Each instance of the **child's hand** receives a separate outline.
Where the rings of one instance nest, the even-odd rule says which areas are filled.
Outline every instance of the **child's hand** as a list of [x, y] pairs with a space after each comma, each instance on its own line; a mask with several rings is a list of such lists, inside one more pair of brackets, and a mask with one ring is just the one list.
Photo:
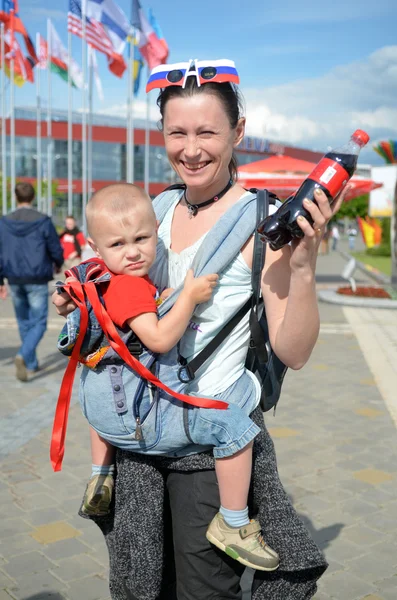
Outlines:
[[211, 274], [195, 278], [193, 274], [193, 270], [189, 269], [184, 282], [184, 290], [196, 304], [207, 302], [211, 299], [214, 289], [216, 286], [219, 278], [217, 274]]
[[160, 298], [161, 302], [162, 302], [169, 297], [174, 290], [173, 288], [167, 288], [160, 294]]

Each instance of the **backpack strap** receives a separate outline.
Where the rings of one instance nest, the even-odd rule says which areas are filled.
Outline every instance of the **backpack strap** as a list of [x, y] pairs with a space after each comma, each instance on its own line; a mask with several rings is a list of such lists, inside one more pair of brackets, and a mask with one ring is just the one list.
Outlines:
[[[193, 380], [198, 369], [202, 366], [221, 344], [225, 340], [248, 311], [251, 310], [250, 317], [251, 338], [250, 346], [255, 347], [256, 351], [261, 353], [261, 360], [267, 361], [267, 351], [263, 339], [263, 333], [259, 324], [259, 313], [263, 306], [261, 298], [261, 274], [264, 262], [265, 254], [265, 245], [260, 239], [260, 237], [255, 228], [254, 241], [254, 249], [251, 281], [252, 283], [253, 294], [239, 310], [223, 327], [201, 352], [188, 362], [184, 357], [179, 356], [180, 361], [183, 366], [179, 370], [178, 377], [183, 383], [187, 383]], [[257, 225], [267, 216], [270, 203], [275, 204], [277, 197], [266, 190], [262, 190], [250, 189], [249, 191], [257, 194]], [[253, 327], [255, 332], [253, 335]]]
[[[263, 311], [263, 304], [261, 290], [261, 274], [265, 260], [266, 244], [261, 241], [257, 228], [254, 235], [254, 248], [253, 253], [252, 276], [251, 280], [253, 292], [251, 300], [250, 325], [251, 334], [250, 347], [255, 349], [258, 360], [262, 363], [268, 362], [268, 354], [263, 337], [263, 330], [259, 323], [260, 318]], [[257, 224], [261, 223], [267, 216], [269, 212], [269, 194], [267, 190], [258, 190], [257, 195]]]

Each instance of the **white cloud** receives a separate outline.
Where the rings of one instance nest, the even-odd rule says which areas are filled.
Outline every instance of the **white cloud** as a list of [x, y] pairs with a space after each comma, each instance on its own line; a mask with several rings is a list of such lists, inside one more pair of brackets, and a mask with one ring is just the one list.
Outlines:
[[[106, 115], [126, 118], [127, 114], [127, 103], [118, 103], [97, 111], [98, 114], [102, 114]], [[134, 118], [146, 119], [146, 102], [139, 100], [135, 100], [133, 106]], [[160, 114], [158, 108], [155, 104], [150, 104], [150, 120], [155, 121], [159, 120]]]
[[336, 67], [321, 77], [309, 79], [302, 79], [286, 84], [256, 89], [242, 90], [246, 101], [247, 111], [247, 130], [250, 134], [275, 140], [287, 142], [309, 148], [324, 150], [348, 139], [350, 133], [357, 127], [367, 128], [372, 140], [393, 136], [397, 130], [397, 46], [387, 46], [376, 51], [364, 60]]

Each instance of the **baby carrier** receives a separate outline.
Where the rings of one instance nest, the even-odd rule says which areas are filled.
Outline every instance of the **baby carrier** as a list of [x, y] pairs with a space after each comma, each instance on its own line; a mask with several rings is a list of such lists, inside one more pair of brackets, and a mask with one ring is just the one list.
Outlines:
[[[142, 347], [130, 330], [118, 331], [108, 317], [101, 301], [94, 288], [109, 279], [109, 272], [101, 273], [94, 261], [79, 265], [74, 272], [83, 283], [83, 287], [73, 281], [69, 291], [80, 308], [69, 315], [59, 339], [58, 347], [62, 353], [73, 357], [64, 378], [63, 387], [64, 393], [58, 404], [55, 417], [51, 450], [51, 458], [54, 470], [61, 469], [74, 368], [78, 360], [92, 367], [122, 360], [131, 366], [140, 377], [135, 377], [136, 383], [132, 405], [133, 417], [138, 404], [147, 406], [147, 415], [152, 414], [153, 427], [156, 428], [153, 406], [159, 401], [159, 388], [184, 403], [202, 407], [213, 408], [227, 408], [227, 404], [216, 400], [182, 395], [174, 390], [181, 389], [181, 384], [188, 384], [194, 377], [195, 373], [233, 329], [240, 319], [250, 310], [251, 341], [247, 359], [247, 367], [258, 375], [263, 390], [261, 402], [263, 410], [267, 410], [276, 404], [286, 368], [274, 355], [268, 343], [266, 321], [260, 296], [260, 274], [264, 259], [264, 245], [255, 233], [255, 252], [252, 276], [254, 294], [250, 300], [240, 309], [203, 351], [187, 364], [176, 347], [166, 359], [170, 367], [174, 361], [177, 367], [173, 372], [174, 382], [168, 378], [169, 385], [165, 386], [157, 377], [158, 356]], [[241, 248], [256, 229], [256, 224], [267, 214], [269, 200], [274, 203], [276, 198], [265, 191], [259, 191], [257, 203], [254, 193], [241, 200], [228, 210], [212, 229], [208, 240], [199, 249], [192, 263], [192, 267], [196, 276], [222, 271], [239, 252]], [[168, 275], [163, 242], [159, 239], [156, 260], [149, 275], [159, 289], [166, 288]], [[161, 222], [177, 192], [172, 190], [163, 192], [154, 202], [157, 219]], [[181, 290], [181, 285], [157, 308], [160, 319], [173, 305]], [[142, 425], [137, 418], [135, 431], [130, 427], [129, 432], [139, 443], [142, 433]], [[120, 414], [127, 410], [125, 404], [114, 397], [115, 402], [120, 404]], [[84, 336], [78, 334], [85, 331]]]

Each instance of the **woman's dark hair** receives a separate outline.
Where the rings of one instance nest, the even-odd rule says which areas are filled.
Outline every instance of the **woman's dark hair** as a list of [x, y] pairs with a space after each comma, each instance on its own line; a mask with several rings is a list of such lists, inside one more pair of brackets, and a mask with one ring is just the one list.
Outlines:
[[[219, 99], [223, 106], [231, 127], [233, 129], [237, 128], [238, 121], [243, 115], [243, 103], [242, 98], [236, 86], [229, 83], [213, 83], [209, 82], [198, 87], [195, 77], [188, 77], [185, 88], [178, 86], [171, 86], [163, 89], [160, 93], [157, 99], [157, 104], [161, 113], [160, 129], [162, 130], [166, 104], [170, 99], [180, 97], [190, 97], [199, 94], [205, 93], [214, 95]], [[238, 164], [234, 152], [229, 165], [229, 172], [231, 177], [235, 182], [237, 179], [237, 170]]]

